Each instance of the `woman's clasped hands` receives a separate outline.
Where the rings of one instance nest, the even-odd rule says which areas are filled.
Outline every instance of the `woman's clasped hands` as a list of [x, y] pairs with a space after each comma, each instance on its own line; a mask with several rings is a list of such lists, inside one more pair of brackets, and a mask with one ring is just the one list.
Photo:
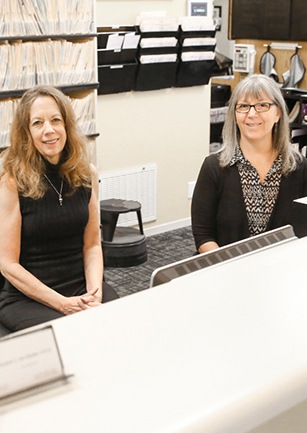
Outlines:
[[85, 294], [80, 296], [67, 297], [64, 302], [62, 306], [62, 311], [65, 315], [69, 315], [89, 308], [99, 306], [101, 305], [101, 293], [98, 288], [89, 291]]

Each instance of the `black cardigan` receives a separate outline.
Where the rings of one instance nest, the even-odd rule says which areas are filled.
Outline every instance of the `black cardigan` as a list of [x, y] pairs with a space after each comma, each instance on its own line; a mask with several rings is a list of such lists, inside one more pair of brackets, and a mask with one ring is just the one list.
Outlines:
[[[238, 170], [236, 165], [228, 166], [222, 169], [219, 164], [219, 159], [217, 154], [213, 154], [206, 158], [201, 168], [195, 187], [192, 200], [192, 229], [197, 250], [204, 243], [211, 241], [215, 241], [220, 246], [226, 245], [249, 237], [248, 221], [244, 201]], [[282, 176], [278, 197], [266, 230], [271, 230], [292, 223], [292, 203], [294, 199], [307, 196], [307, 159], [304, 159], [296, 170], [290, 173], [286, 176]]]

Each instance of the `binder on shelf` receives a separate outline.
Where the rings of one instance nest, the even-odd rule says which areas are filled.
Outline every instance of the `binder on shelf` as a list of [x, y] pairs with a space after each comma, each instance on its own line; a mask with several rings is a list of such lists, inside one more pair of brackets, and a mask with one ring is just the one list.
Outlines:
[[137, 69], [138, 65], [136, 60], [132, 63], [121, 64], [115, 65], [98, 65], [98, 77], [99, 83], [98, 95], [125, 92], [129, 91], [134, 90], [135, 86], [136, 77]]

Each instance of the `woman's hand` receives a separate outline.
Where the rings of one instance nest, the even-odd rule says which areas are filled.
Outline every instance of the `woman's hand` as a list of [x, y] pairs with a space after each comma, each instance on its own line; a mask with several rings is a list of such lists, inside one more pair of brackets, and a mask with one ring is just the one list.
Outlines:
[[212, 241], [210, 241], [201, 245], [198, 250], [199, 253], [203, 253], [215, 250], [218, 248], [219, 248], [219, 246], [216, 242]]
[[81, 296], [68, 297], [64, 298], [61, 310], [62, 314], [68, 315], [93, 307], [101, 305], [101, 297], [98, 288], [92, 290]]
[[101, 305], [102, 298], [100, 293], [99, 288], [97, 288], [87, 292], [87, 293], [81, 296], [79, 301], [79, 305], [81, 309], [86, 309], [90, 307], [93, 307]]

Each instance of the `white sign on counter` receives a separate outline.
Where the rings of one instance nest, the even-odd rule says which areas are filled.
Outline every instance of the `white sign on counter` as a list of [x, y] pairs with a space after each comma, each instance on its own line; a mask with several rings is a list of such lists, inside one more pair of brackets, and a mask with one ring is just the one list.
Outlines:
[[0, 400], [11, 395], [65, 378], [63, 365], [54, 333], [53, 328], [49, 326], [41, 329], [13, 336], [0, 341]]

